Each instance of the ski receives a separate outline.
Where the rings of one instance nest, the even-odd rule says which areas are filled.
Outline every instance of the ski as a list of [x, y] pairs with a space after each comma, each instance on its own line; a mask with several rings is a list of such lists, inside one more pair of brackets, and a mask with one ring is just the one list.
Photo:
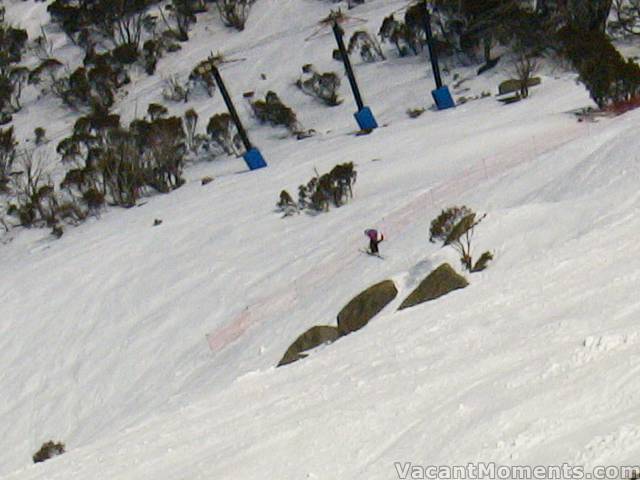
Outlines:
[[378, 253], [373, 253], [367, 250], [361, 249], [359, 249], [359, 251], [373, 257], [376, 257], [380, 259], [384, 259], [386, 258]]

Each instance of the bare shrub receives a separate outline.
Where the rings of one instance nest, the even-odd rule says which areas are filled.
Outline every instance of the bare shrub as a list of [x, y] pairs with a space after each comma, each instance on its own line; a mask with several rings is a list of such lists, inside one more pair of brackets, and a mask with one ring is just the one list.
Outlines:
[[13, 127], [10, 127], [6, 129], [0, 129], [0, 192], [6, 189], [12, 169], [12, 167], [16, 157], [16, 147], [18, 144], [15, 138]]
[[228, 113], [214, 114], [210, 119], [206, 129], [209, 136], [213, 143], [223, 150], [224, 154], [238, 156], [242, 150], [242, 142], [235, 125]]
[[520, 96], [523, 98], [527, 98], [529, 94], [529, 89], [530, 81], [538, 70], [539, 66], [537, 59], [526, 53], [521, 53], [514, 62], [513, 71], [517, 80], [518, 80], [520, 89]]
[[296, 86], [302, 90], [306, 94], [317, 98], [325, 104], [329, 106], [336, 106], [342, 103], [342, 100], [339, 98], [338, 91], [341, 82], [339, 77], [335, 72], [319, 73], [315, 70], [311, 64], [307, 64], [302, 67], [303, 75], [296, 81]]
[[16, 203], [9, 211], [18, 217], [20, 224], [25, 227], [38, 226], [44, 226], [52, 227], [57, 225], [59, 200], [50, 177], [45, 168], [46, 163], [45, 158], [31, 151], [23, 151], [18, 158], [18, 170], [12, 180]]
[[349, 42], [348, 49], [349, 53], [358, 52], [362, 60], [367, 63], [373, 63], [379, 61], [385, 60], [385, 57], [379, 44], [369, 33], [363, 30], [358, 30], [352, 35]]
[[218, 0], [217, 4], [221, 19], [225, 25], [232, 27], [240, 31], [244, 30], [244, 28], [249, 12], [253, 0]]
[[182, 85], [177, 76], [173, 75], [165, 79], [164, 86], [162, 93], [163, 99], [176, 102], [187, 102], [189, 94], [189, 89], [187, 85]]
[[169, 15], [166, 15], [161, 7], [159, 10], [163, 21], [178, 41], [185, 42], [189, 40], [189, 32], [190, 26], [196, 22], [196, 18], [195, 14], [197, 10], [194, 4], [189, 0], [172, 0], [164, 7]]
[[155, 72], [158, 60], [162, 56], [162, 51], [160, 43], [155, 40], [151, 39], [144, 42], [142, 52], [141, 62], [145, 70], [148, 75], [153, 75]]
[[198, 150], [200, 145], [200, 138], [196, 132], [197, 127], [199, 118], [197, 113], [194, 109], [190, 109], [185, 112], [184, 116], [185, 138], [186, 147], [190, 152], [195, 154]]
[[53, 87], [55, 82], [59, 77], [59, 73], [63, 66], [61, 62], [53, 58], [48, 58], [43, 60], [29, 73], [28, 84], [33, 85], [42, 85], [42, 89], [43, 93], [48, 93]]
[[145, 183], [145, 164], [136, 146], [136, 140], [130, 132], [120, 129], [115, 129], [108, 132], [103, 150], [100, 155], [97, 168], [101, 175], [104, 189], [116, 205], [127, 207], [133, 207], [142, 194], [141, 190]]
[[425, 41], [424, 34], [424, 29], [420, 20], [422, 13], [422, 3], [418, 2], [407, 9], [404, 21], [395, 19], [394, 13], [384, 18], [378, 34], [381, 38], [383, 42], [388, 42], [395, 45], [400, 56], [403, 57], [411, 54], [418, 55], [422, 49]]

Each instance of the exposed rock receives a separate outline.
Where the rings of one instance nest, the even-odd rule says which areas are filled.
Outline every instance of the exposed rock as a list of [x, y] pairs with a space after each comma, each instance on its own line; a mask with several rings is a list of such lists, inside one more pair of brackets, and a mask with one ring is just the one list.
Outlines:
[[456, 272], [448, 263], [441, 265], [429, 274], [407, 298], [400, 305], [399, 310], [405, 309], [440, 297], [452, 291], [466, 287], [468, 284], [467, 280]]
[[353, 299], [342, 309], [338, 315], [338, 328], [341, 335], [345, 335], [363, 327], [390, 302], [396, 297], [398, 292], [392, 280], [386, 280], [368, 288]]
[[[516, 79], [510, 79], [503, 82], [499, 85], [499, 95], [502, 95], [521, 91], [520, 90], [520, 81]], [[528, 80], [528, 87], [540, 85], [542, 81], [540, 77], [533, 77]]]
[[332, 326], [314, 326], [298, 337], [294, 343], [290, 346], [283, 357], [277, 365], [279, 367], [299, 360], [308, 356], [304, 352], [326, 343], [332, 343], [340, 336], [337, 328]]

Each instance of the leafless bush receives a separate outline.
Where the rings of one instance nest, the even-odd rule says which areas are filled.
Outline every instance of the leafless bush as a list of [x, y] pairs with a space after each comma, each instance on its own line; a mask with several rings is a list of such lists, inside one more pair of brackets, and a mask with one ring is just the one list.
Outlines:
[[46, 158], [33, 151], [23, 151], [18, 157], [17, 171], [12, 180], [16, 203], [10, 206], [9, 213], [17, 216], [22, 226], [27, 227], [42, 225], [53, 227], [57, 224], [58, 219], [57, 215], [59, 203], [51, 178], [46, 169]]
[[199, 145], [198, 138], [196, 131], [199, 117], [196, 111], [190, 108], [184, 115], [185, 137], [185, 142], [188, 150], [193, 153], [196, 153]]
[[212, 142], [221, 149], [226, 155], [239, 155], [242, 150], [242, 143], [236, 127], [228, 113], [213, 115], [210, 119], [206, 130]]
[[338, 91], [341, 82], [339, 76], [334, 72], [318, 73], [310, 63], [302, 67], [303, 75], [297, 80], [296, 84], [304, 93], [317, 98], [325, 104], [329, 106], [336, 106], [342, 103], [342, 100], [339, 98]]
[[613, 0], [612, 9], [614, 19], [610, 22], [608, 26], [612, 31], [621, 33], [627, 35], [640, 36], [640, 0]]
[[172, 24], [164, 13], [162, 8], [159, 10], [164, 23], [174, 35], [178, 41], [184, 42], [189, 40], [188, 31], [189, 33], [190, 26], [196, 22], [196, 18], [195, 14], [197, 10], [190, 0], [171, 0], [171, 2], [165, 6], [165, 8], [169, 14], [169, 18], [173, 19], [173, 26]]
[[162, 93], [164, 99], [167, 100], [177, 102], [181, 101], [186, 103], [190, 92], [188, 86], [182, 85], [177, 76], [174, 75], [169, 77], [165, 80], [165, 84]]
[[245, 24], [248, 17], [249, 11], [253, 0], [218, 0], [217, 3], [218, 8], [221, 18], [225, 25], [233, 27], [240, 31], [244, 29]]
[[367, 63], [373, 63], [379, 61], [385, 60], [385, 57], [379, 44], [369, 33], [363, 30], [355, 31], [350, 39], [348, 47], [349, 54], [357, 50], [362, 60]]
[[12, 167], [16, 157], [16, 150], [17, 142], [14, 135], [13, 127], [9, 127], [8, 129], [0, 129], [0, 192], [6, 189], [9, 180], [9, 176], [11, 173]]
[[526, 53], [521, 53], [514, 62], [513, 71], [517, 80], [518, 80], [520, 88], [520, 96], [523, 98], [527, 98], [529, 93], [529, 85], [532, 78], [538, 70], [539, 66], [538, 60], [532, 56]]

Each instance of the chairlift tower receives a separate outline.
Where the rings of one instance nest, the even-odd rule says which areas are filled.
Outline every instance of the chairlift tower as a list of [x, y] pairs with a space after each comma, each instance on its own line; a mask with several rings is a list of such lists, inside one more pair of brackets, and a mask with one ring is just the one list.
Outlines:
[[212, 73], [231, 117], [236, 127], [242, 142], [245, 148], [245, 152], [243, 158], [250, 170], [254, 170], [266, 167], [267, 164], [258, 148], [253, 146], [241, 121], [230, 96], [218, 69], [215, 64], [212, 62], [207, 65], [210, 69]]
[[358, 110], [354, 115], [360, 129], [364, 131], [370, 131], [379, 127], [370, 108], [365, 106], [361, 95], [343, 39], [344, 33], [338, 22], [334, 20], [333, 25], [333, 31], [340, 53], [353, 94]]
[[431, 15], [428, 7], [427, 0], [423, 0], [424, 6], [424, 25], [426, 37], [434, 78], [436, 85], [436, 89], [432, 90], [432, 96], [438, 109], [441, 110], [455, 107], [455, 103], [447, 86], [443, 84], [436, 51], [435, 49], [431, 24]]

